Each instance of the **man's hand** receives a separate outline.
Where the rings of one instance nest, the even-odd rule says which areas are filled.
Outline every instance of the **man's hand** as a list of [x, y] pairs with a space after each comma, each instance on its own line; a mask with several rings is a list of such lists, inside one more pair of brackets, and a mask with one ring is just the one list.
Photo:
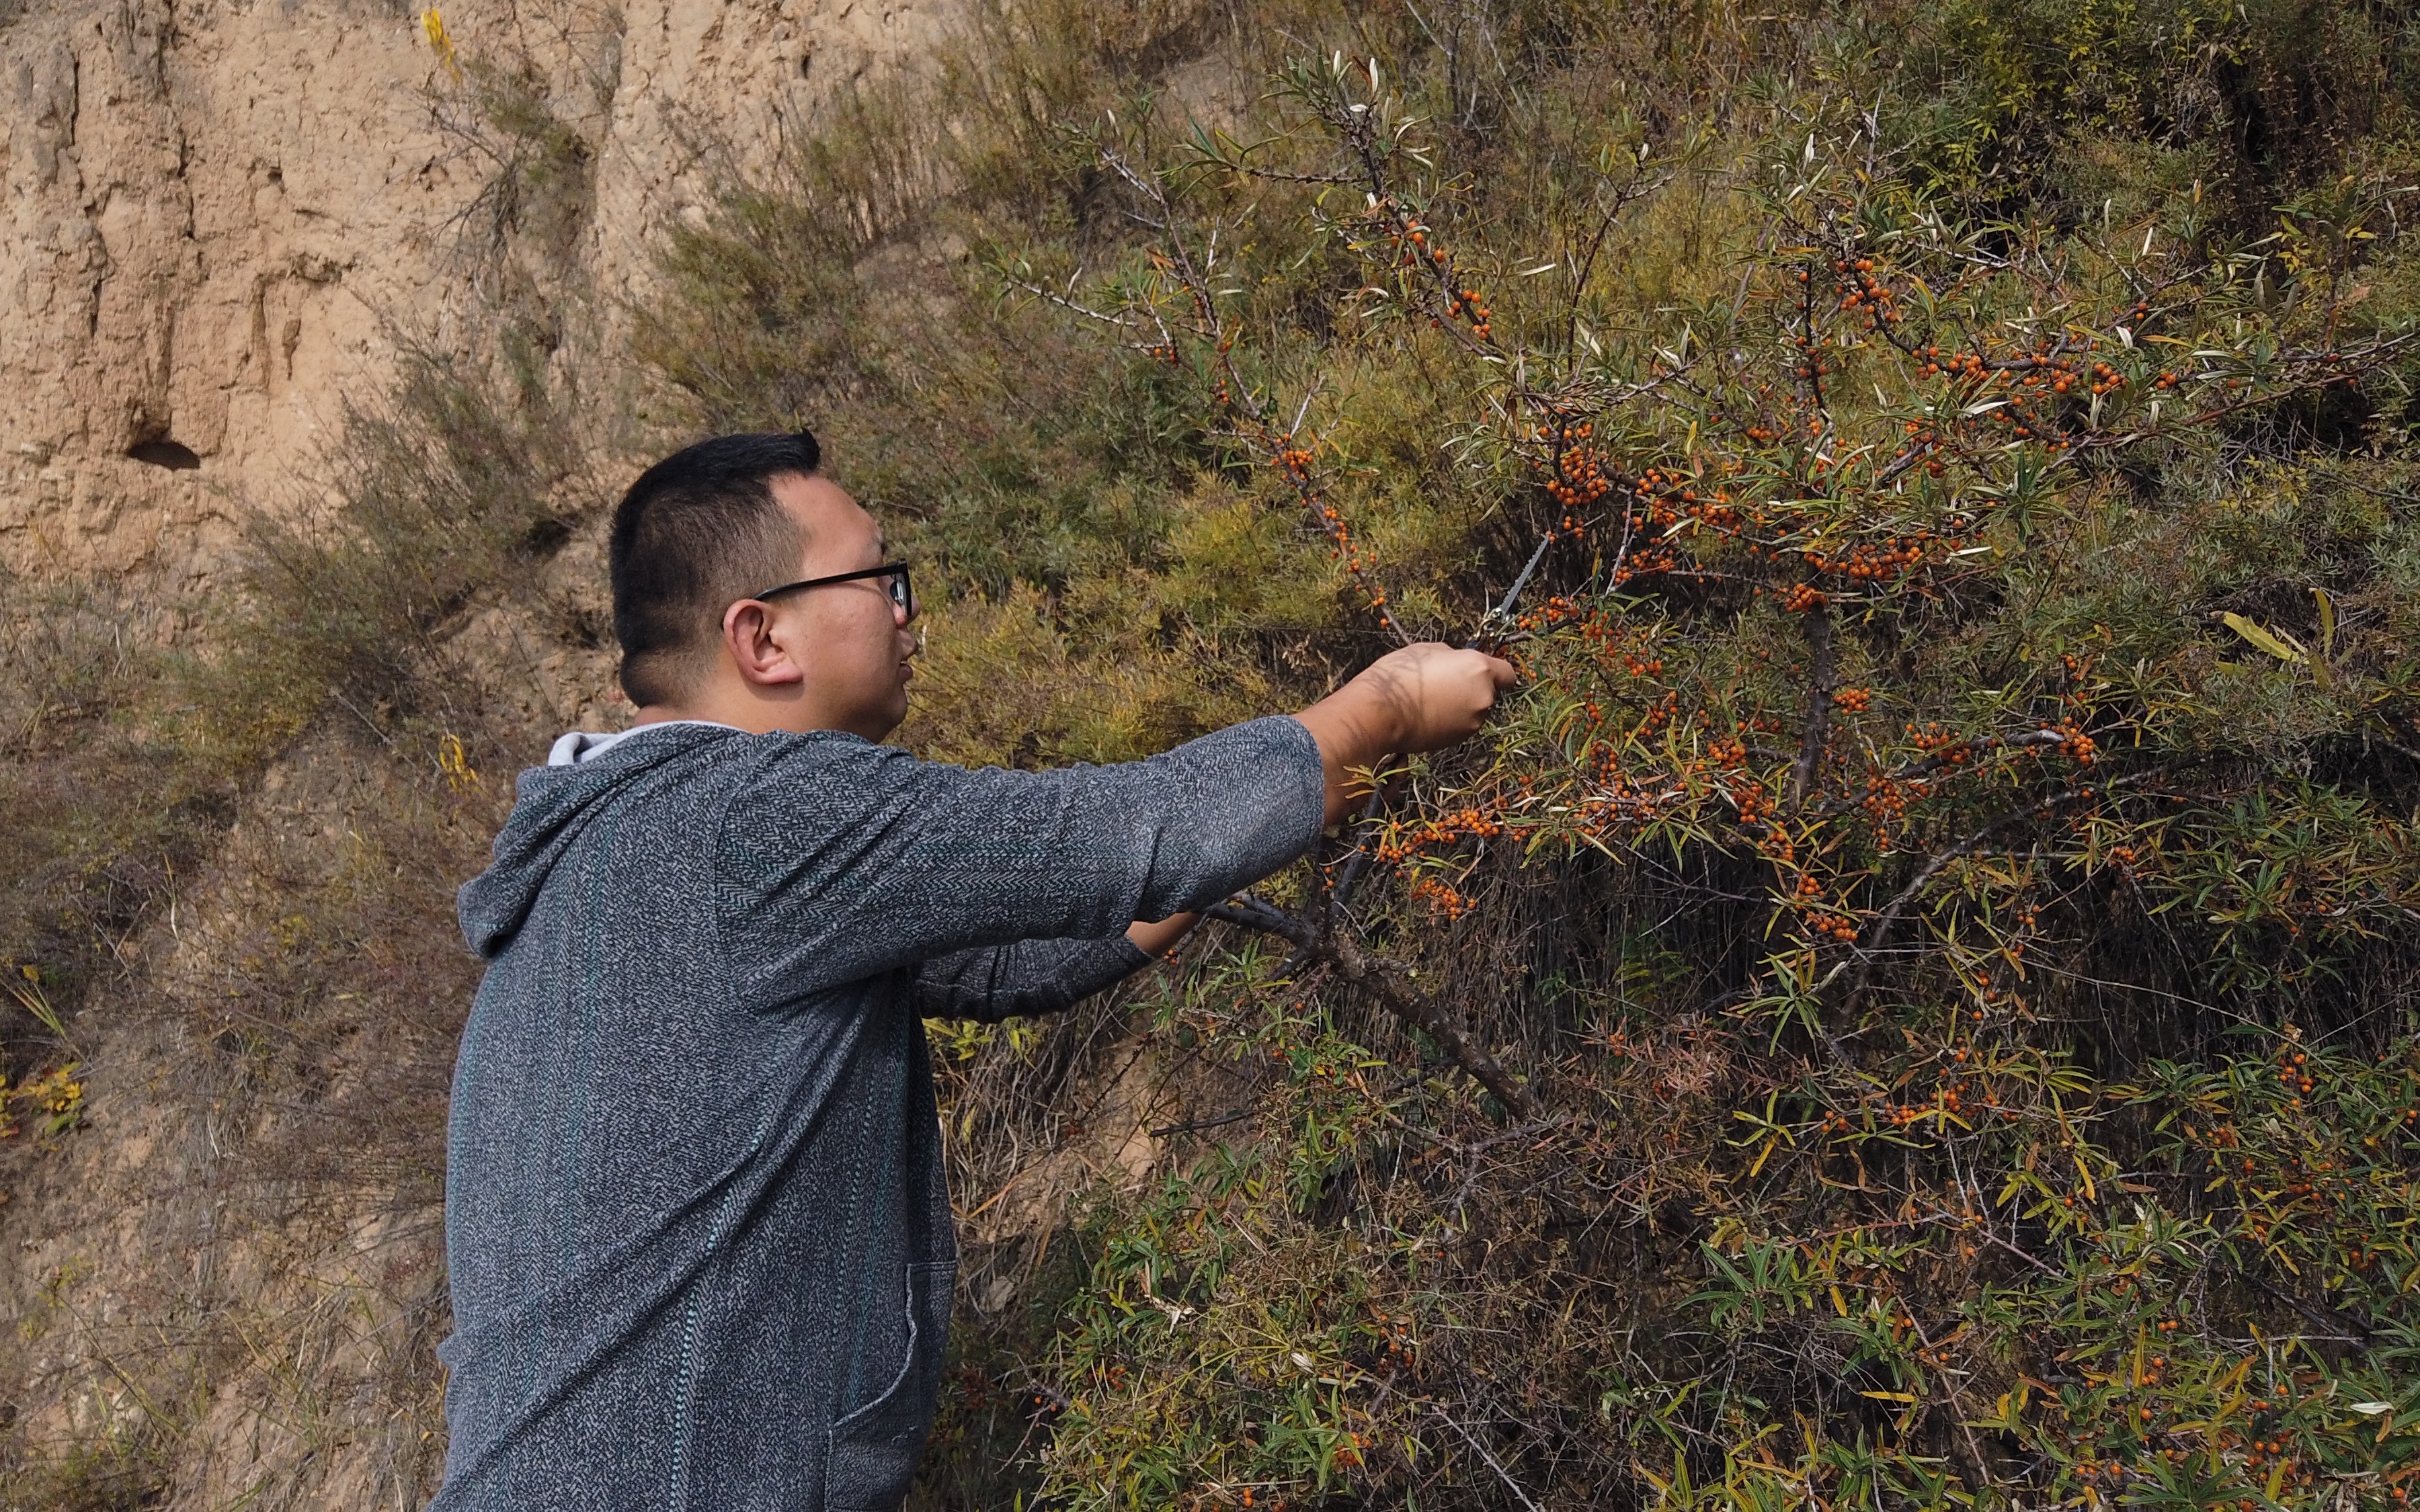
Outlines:
[[1379, 660], [1328, 698], [1295, 716], [1318, 740], [1327, 781], [1326, 823], [1335, 824], [1367, 788], [1353, 778], [1354, 769], [1371, 767], [1391, 754], [1425, 752], [1451, 745], [1476, 733], [1502, 689], [1510, 687], [1517, 676], [1509, 663], [1483, 653], [1428, 641], [1400, 649]]

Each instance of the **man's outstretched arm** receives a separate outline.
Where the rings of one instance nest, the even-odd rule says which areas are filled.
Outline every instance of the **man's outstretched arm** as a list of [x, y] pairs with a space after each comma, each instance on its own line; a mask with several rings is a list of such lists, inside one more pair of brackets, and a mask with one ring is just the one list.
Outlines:
[[1294, 859], [1352, 803], [1357, 772], [1396, 752], [1432, 749], [1473, 733], [1511, 669], [1479, 654], [1432, 644], [1397, 651], [1300, 716], [1249, 721], [1136, 764], [1031, 773], [938, 767], [888, 748], [830, 736], [761, 748], [750, 803], [731, 808], [723, 825], [725, 941], [750, 978], [742, 995], [772, 1007], [802, 999], [819, 987], [978, 947], [1025, 939], [1108, 939], [1138, 918], [1163, 923], [1132, 944], [1153, 952], [1182, 929], [1174, 916], [1204, 906]]
[[[1509, 662], [1479, 652], [1423, 642], [1389, 655], [1327, 698], [1295, 716], [1312, 733], [1320, 750], [1326, 790], [1325, 825], [1335, 825], [1369, 789], [1357, 776], [1393, 755], [1429, 750], [1457, 742], [1476, 731], [1498, 695], [1516, 676]], [[1187, 912], [1158, 921], [1136, 921], [1124, 936], [1146, 957], [1164, 955], [1199, 922], [1200, 914]]]

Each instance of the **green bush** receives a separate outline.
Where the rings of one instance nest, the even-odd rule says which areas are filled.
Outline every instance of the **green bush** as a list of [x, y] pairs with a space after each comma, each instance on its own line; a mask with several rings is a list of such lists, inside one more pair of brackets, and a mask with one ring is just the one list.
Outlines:
[[[985, 13], [931, 69], [847, 95], [703, 227], [676, 227], [637, 349], [657, 382], [633, 435], [807, 423], [917, 562], [935, 606], [911, 742], [952, 761], [1115, 760], [1319, 693], [1402, 635], [1488, 639], [1528, 674], [1485, 741], [1392, 771], [1379, 805], [1130, 995], [1045, 1026], [934, 1026], [960, 1197], [1016, 1224], [970, 1229], [958, 1357], [921, 1505], [2110, 1504], [2400, 1506], [2415, 1470], [2413, 852], [2420, 757], [2410, 221], [2420, 162], [2413, 22], [2389, 5], [1916, 4], [1776, 9], [1519, 3], [1341, 9], [1275, 0], [1243, 9], [1063, 4]], [[432, 1190], [445, 1054], [466, 977], [444, 902], [506, 794], [467, 777], [531, 746], [464, 625], [520, 592], [622, 466], [582, 437], [559, 329], [521, 254], [556, 245], [586, 204], [588, 150], [529, 71], [470, 70], [457, 111], [503, 164], [478, 254], [505, 316], [493, 363], [419, 358], [330, 460], [337, 508], [256, 534], [256, 572], [177, 657], [136, 653], [94, 596], [11, 582], [0, 751], [7, 945], [64, 1004], [271, 759], [308, 733], [365, 779], [349, 852], [275, 854], [293, 903], [228, 930], [207, 1086], [284, 1109], [255, 1148], [280, 1200], [374, 1178], [400, 1211]], [[434, 1239], [401, 1225], [398, 1343], [375, 1363], [402, 1486], [430, 1471], [425, 1387]], [[1140, 1065], [1151, 1176], [1067, 1194]]]
[[[1165, 1072], [1166, 1180], [1098, 1192], [1067, 1235], [1017, 1240], [1026, 1304], [972, 1320], [926, 1494], [935, 1504], [2400, 1504], [2413, 1459], [2413, 918], [2420, 568], [2411, 458], [2412, 57], [2406, 22], [2382, 9], [2051, 5], [1740, 17], [1527, 8], [1356, 18], [1264, 8], [1202, 53], [1246, 83], [1103, 48], [1089, 74], [1014, 55], [1065, 131], [998, 137], [912, 97], [866, 109], [953, 167], [857, 239], [830, 239], [856, 116], [798, 188], [759, 185], [680, 249], [668, 327], [706, 336], [666, 370], [717, 424], [768, 393], [831, 437], [836, 464], [948, 577], [915, 738], [958, 760], [1120, 755], [1318, 690], [1399, 635], [1498, 640], [1528, 674], [1486, 748], [1406, 765], [1379, 810], [1224, 926], [1139, 1001]], [[1066, 1136], [1069, 1057], [1135, 1020], [1109, 1009], [1038, 1034], [941, 1038], [968, 1200], [1005, 1190], [1019, 1138]], [[1544, 543], [1512, 614], [1489, 615]]]

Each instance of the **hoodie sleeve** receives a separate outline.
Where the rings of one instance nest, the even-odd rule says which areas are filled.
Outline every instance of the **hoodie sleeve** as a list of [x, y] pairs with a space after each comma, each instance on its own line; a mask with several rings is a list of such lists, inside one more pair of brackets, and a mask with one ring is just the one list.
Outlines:
[[959, 951], [923, 963], [916, 972], [913, 998], [919, 1017], [969, 1019], [993, 1024], [1011, 1017], [1060, 1012], [1150, 964], [1151, 956], [1121, 934], [1099, 940], [1025, 940]]
[[1315, 842], [1325, 806], [1317, 743], [1296, 719], [1275, 716], [1229, 728], [1140, 763], [1030, 772], [960, 769], [840, 734], [769, 741], [727, 810], [720, 842], [721, 910], [734, 980], [751, 1007], [770, 1011], [828, 988], [976, 948], [1023, 940], [1108, 940], [1137, 919], [1156, 919], [1205, 905], [1286, 865]]

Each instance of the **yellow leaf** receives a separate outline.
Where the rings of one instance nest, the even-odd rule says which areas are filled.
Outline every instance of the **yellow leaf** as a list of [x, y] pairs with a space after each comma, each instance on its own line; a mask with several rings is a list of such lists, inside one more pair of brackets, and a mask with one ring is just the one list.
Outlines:
[[2279, 659], [2291, 663], [2301, 663], [2307, 659], [2299, 645], [2244, 616], [2229, 611], [2223, 615], [2224, 623], [2251, 644]]
[[1781, 1138], [1780, 1134], [1776, 1133], [1766, 1140], [1748, 1174], [1751, 1179], [1758, 1175], [1771, 1154], [1779, 1143]]
[[420, 19], [424, 33], [433, 50], [458, 80], [460, 69], [456, 57], [455, 48], [437, 8], [429, 7], [423, 11]]
[[1858, 1395], [1870, 1398], [1909, 1404], [1913, 1404], [1918, 1399], [1911, 1394], [1900, 1392], [1876, 1391], [1862, 1391]]

